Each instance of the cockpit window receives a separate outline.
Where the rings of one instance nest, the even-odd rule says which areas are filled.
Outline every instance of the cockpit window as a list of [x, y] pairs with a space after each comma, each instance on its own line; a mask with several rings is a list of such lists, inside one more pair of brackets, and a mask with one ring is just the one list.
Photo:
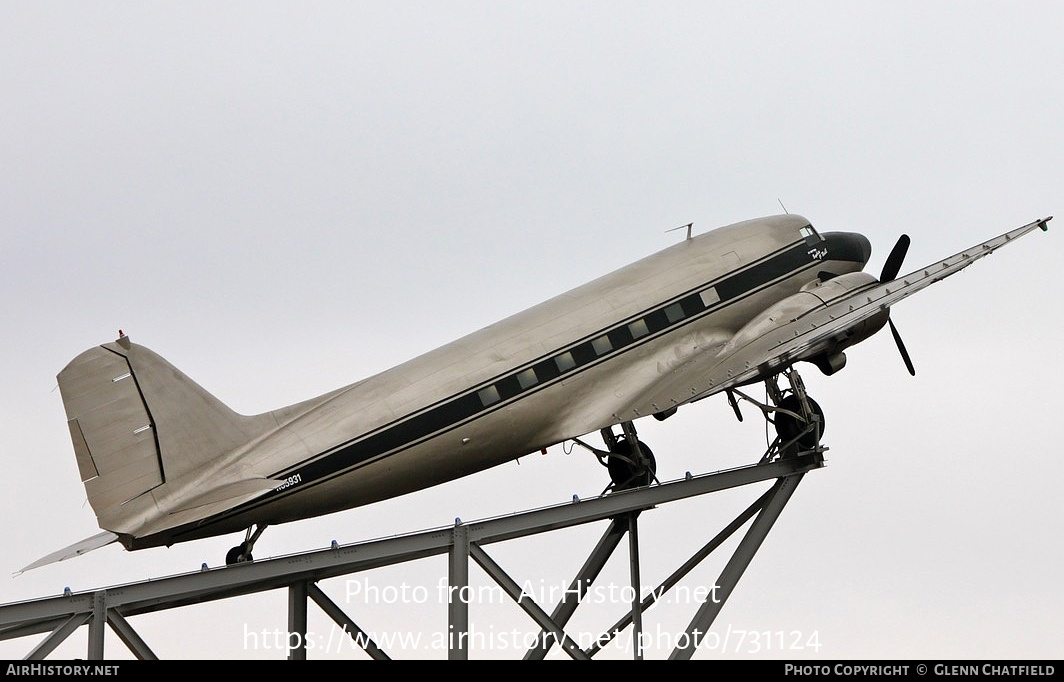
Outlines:
[[809, 246], [818, 244], [824, 240], [810, 224], [798, 230]]

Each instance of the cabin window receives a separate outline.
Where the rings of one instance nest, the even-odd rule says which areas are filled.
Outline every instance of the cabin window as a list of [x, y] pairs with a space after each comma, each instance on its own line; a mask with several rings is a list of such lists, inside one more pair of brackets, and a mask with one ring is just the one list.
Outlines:
[[496, 386], [492, 385], [480, 390], [477, 394], [481, 402], [485, 407], [500, 400], [500, 395]]
[[700, 296], [703, 303], [707, 308], [720, 301], [720, 298], [715, 288], [710, 288], [700, 292]]
[[534, 369], [530, 368], [517, 374], [517, 379], [521, 389], [526, 389], [534, 385], [538, 382]]
[[596, 355], [600, 356], [612, 350], [612, 345], [608, 337], [604, 335], [593, 340], [592, 345]]
[[664, 313], [669, 323], [673, 323], [678, 321], [684, 317], [682, 306], [678, 302], [665, 308]]
[[633, 339], [639, 338], [649, 333], [649, 331], [645, 320], [639, 319], [629, 324], [628, 327], [630, 333]]
[[575, 367], [576, 364], [574, 359], [572, 353], [567, 351], [557, 356], [554, 360], [559, 372], [564, 372]]

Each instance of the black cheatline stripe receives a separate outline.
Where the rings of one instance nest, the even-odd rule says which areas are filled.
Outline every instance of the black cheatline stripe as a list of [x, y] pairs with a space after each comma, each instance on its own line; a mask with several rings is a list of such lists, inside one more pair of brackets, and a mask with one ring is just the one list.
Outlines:
[[[587, 335], [565, 346], [526, 362], [511, 370], [479, 383], [467, 391], [478, 401], [476, 395], [478, 391], [515, 377], [520, 372], [552, 360], [559, 355], [570, 352], [601, 336], [613, 334], [611, 341], [617, 340], [617, 332], [636, 320], [658, 313], [678, 302], [683, 305], [684, 315], [677, 323], [668, 323], [656, 328], [655, 332], [671, 327], [677, 327], [694, 319], [694, 316], [720, 305], [704, 306], [700, 298], [700, 293], [712, 288], [719, 288], [722, 282], [741, 277], [751, 278], [748, 274], [756, 268], [762, 268], [774, 259], [789, 255], [802, 259], [807, 254], [802, 242], [795, 242], [776, 250], [740, 270], [710, 282], [699, 285], [613, 325]], [[318, 454], [313, 457], [327, 457], [359, 440], [374, 437], [398, 424], [417, 419], [433, 411], [446, 408], [448, 404], [462, 399], [450, 396], [427, 406], [410, 415], [401, 416], [366, 433], [333, 447], [331, 452]], [[577, 362], [577, 368], [597, 364], [596, 360], [610, 357], [624, 345], [633, 340], [629, 337], [624, 344], [617, 345], [608, 353], [601, 356], [595, 355], [583, 362]], [[288, 467], [273, 477], [284, 478], [300, 470], [306, 464], [300, 463]], [[722, 304], [730, 298], [717, 292]], [[505, 397], [509, 399], [522, 391], [517, 390]], [[759, 279], [763, 276], [758, 272], [751, 279]]]
[[[355, 447], [361, 443], [373, 443], [379, 446], [391, 445], [382, 451], [379, 447], [368, 448], [379, 454], [432, 433], [481, 412], [500, 407], [523, 392], [517, 384], [516, 374], [550, 361], [561, 354], [575, 351], [597, 337], [608, 336], [614, 347], [607, 353], [586, 355], [581, 362], [577, 351], [577, 364], [570, 370], [559, 372], [551, 380], [560, 376], [571, 376], [608, 358], [614, 357], [634, 340], [626, 329], [632, 321], [648, 317], [679, 302], [684, 310], [684, 316], [675, 322], [659, 326], [655, 332], [679, 327], [712, 308], [719, 307], [744, 291], [746, 282], [761, 280], [770, 272], [793, 270], [797, 265], [794, 260], [808, 259], [804, 246], [791, 243], [766, 256], [742, 270], [709, 283], [700, 285], [611, 326], [587, 335], [576, 341], [474, 386], [464, 395], [445, 398], [415, 414], [401, 417], [366, 434], [334, 447], [332, 451], [314, 462], [292, 465], [273, 476], [279, 480], [298, 473], [303, 475], [308, 468], [314, 472], [321, 468], [313, 465], [346, 452], [363, 452], [367, 448]], [[477, 394], [480, 389], [503, 384], [500, 403], [482, 405]], [[716, 288], [720, 302], [706, 307], [699, 296], [708, 288]], [[746, 280], [725, 291], [720, 290], [722, 285], [737, 279]], [[542, 388], [546, 383], [538, 383], [526, 390]], [[401, 432], [401, 437], [396, 435], [397, 427]]]
[[[577, 342], [509, 372], [462, 395], [441, 401], [423, 411], [354, 441], [349, 442], [307, 464], [291, 467], [271, 478], [283, 479], [295, 472], [303, 477], [303, 481], [282, 491], [274, 491], [194, 525], [195, 529], [277, 500], [279, 495], [287, 495], [330, 480], [377, 456], [385, 456], [399, 447], [411, 447], [435, 435], [459, 426], [474, 417], [481, 416], [513, 403], [514, 399], [505, 399], [487, 406], [482, 406], [475, 390], [508, 379], [544, 358], [551, 358], [582, 345]], [[709, 284], [705, 284], [642, 313], [644, 319], [680, 301], [686, 311], [697, 303], [703, 310], [695, 315], [689, 314], [655, 333], [640, 337], [637, 344], [631, 342], [569, 372], [562, 372], [556, 379], [567, 378], [657, 337], [667, 330], [673, 330], [717, 311], [820, 262], [810, 256], [806, 244], [802, 243], [782, 249], [743, 270]], [[701, 292], [715, 288], [721, 300], [706, 307], [700, 298]], [[596, 338], [629, 324], [637, 316], [583, 338]], [[555, 379], [534, 385], [519, 395], [526, 396], [555, 384]]]
[[[769, 262], [748, 271], [742, 277], [734, 276], [723, 281], [742, 279], [723, 293], [717, 284], [720, 301], [706, 307], [699, 296], [702, 289], [679, 300], [685, 309], [698, 305], [702, 310], [686, 316], [654, 334], [641, 337], [637, 340], [629, 337], [626, 343], [616, 344], [610, 352], [558, 375], [554, 380], [538, 383], [524, 390], [519, 389], [499, 402], [483, 406], [475, 391], [447, 400], [396, 425], [349, 444], [324, 457], [276, 476], [279, 480], [296, 473], [303, 477], [303, 486], [340, 473], [377, 455], [383, 455], [399, 447], [411, 446], [449, 427], [456, 427], [476, 416], [494, 411], [512, 403], [517, 399], [551, 386], [564, 377], [568, 378], [619, 355], [660, 335], [701, 318], [710, 312], [725, 307], [740, 297], [805, 265], [810, 259], [803, 249], [787, 251]], [[603, 330], [592, 336], [596, 338], [605, 334], [614, 339], [616, 331], [626, 329], [624, 324]], [[510, 372], [493, 382], [497, 384], [511, 380], [515, 385], [518, 371]], [[577, 344], [555, 352], [551, 357], [581, 345]], [[767, 281], [759, 279], [771, 275], [771, 279]]]

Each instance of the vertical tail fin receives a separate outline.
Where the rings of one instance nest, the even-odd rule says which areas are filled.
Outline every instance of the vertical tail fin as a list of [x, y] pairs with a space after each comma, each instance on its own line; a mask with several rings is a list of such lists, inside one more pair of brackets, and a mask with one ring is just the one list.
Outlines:
[[121, 518], [120, 505], [246, 443], [273, 425], [270, 416], [248, 417], [237, 414], [158, 355], [122, 336], [118, 341], [89, 349], [70, 362], [57, 376], [79, 469], [91, 505], [104, 528]]

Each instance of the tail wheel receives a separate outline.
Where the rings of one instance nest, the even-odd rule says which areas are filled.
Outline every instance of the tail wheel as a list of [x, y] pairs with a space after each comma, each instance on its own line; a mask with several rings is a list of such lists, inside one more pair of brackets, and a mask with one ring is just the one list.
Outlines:
[[642, 462], [638, 459], [630, 442], [626, 439], [620, 439], [611, 451], [607, 466], [615, 491], [625, 490], [648, 485], [654, 480], [656, 468], [656, 461], [652, 452], [648, 446], [641, 441], [637, 441], [639, 445], [639, 450], [642, 455]]
[[[774, 419], [776, 431], [782, 441], [789, 441], [799, 436], [808, 426], [806, 422], [783, 412], [777, 412]], [[801, 402], [796, 395], [791, 394], [782, 399], [777, 407], [801, 415], [802, 413]], [[798, 445], [803, 449], [809, 450], [818, 446], [818, 435], [815, 430], [807, 433], [798, 440]], [[824, 412], [815, 401], [807, 396], [808, 403], [812, 411], [819, 419], [819, 436], [823, 436], [825, 424]]]
[[230, 549], [227, 554], [225, 560], [227, 566], [235, 564], [254, 561], [251, 552], [251, 546], [246, 542]]

